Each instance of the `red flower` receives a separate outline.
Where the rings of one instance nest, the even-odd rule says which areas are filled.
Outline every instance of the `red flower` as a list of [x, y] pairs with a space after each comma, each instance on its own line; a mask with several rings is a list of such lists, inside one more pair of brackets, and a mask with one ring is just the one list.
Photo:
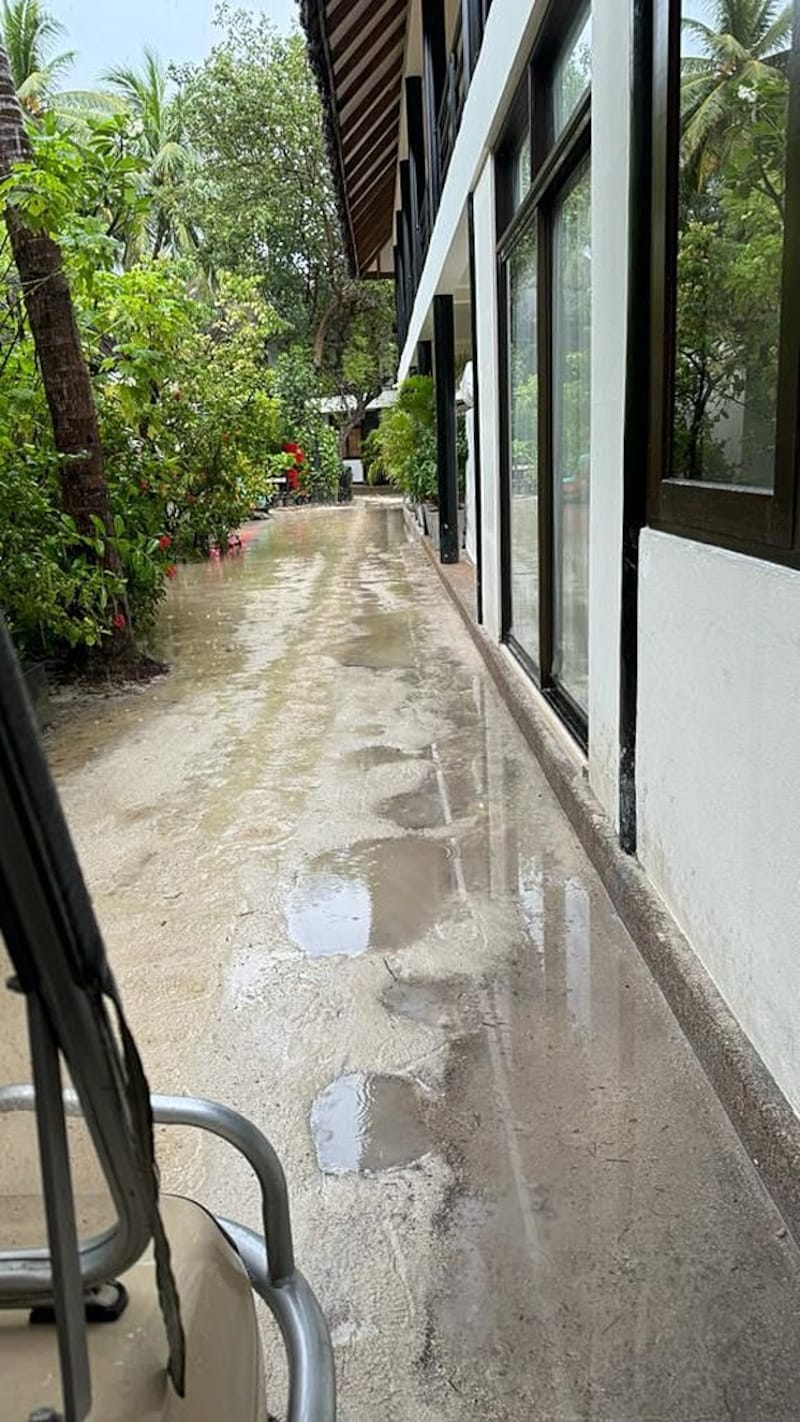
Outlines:
[[171, 564], [165, 568], [166, 576], [171, 579], [177, 575], [177, 565]]
[[118, 611], [113, 618], [113, 625], [116, 630], [122, 630], [126, 625], [126, 619], [123, 613]]
[[169, 535], [164, 534], [159, 538], [158, 543], [159, 548], [163, 551], [166, 551], [171, 545], [172, 540]]
[[149, 481], [144, 480], [139, 481], [139, 489], [144, 492], [149, 491], [150, 487]]

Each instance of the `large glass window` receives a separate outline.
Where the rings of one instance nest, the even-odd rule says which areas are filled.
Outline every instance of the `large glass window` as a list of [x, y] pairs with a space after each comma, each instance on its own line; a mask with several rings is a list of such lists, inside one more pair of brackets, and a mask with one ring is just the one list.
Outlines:
[[684, 0], [681, 11], [680, 146], [675, 393], [672, 468], [673, 477], [770, 489], [774, 487], [781, 282], [784, 237], [789, 84], [784, 60], [792, 31], [788, 5], [780, 20], [775, 6], [744, 7], [737, 16], [724, 59], [714, 12], [701, 0]]
[[591, 290], [591, 183], [588, 157], [577, 171], [571, 184], [556, 202], [553, 225], [553, 548], [554, 602], [552, 675], [585, 713], [588, 709], [589, 493], [590, 451]]
[[[503, 631], [508, 643], [582, 744], [588, 736], [588, 701], [591, 298], [591, 206], [590, 139], [591, 11], [585, 0], [565, 0], [553, 9], [499, 146], [498, 187], [499, 258], [504, 295], [501, 338], [505, 343], [506, 392], [503, 433], [504, 480], [503, 485]], [[516, 164], [508, 160], [519, 152], [519, 134], [530, 134], [530, 184], [521, 194]], [[528, 104], [521, 116], [519, 96]]]
[[655, 30], [653, 241], [651, 282], [652, 334], [650, 514], [656, 524], [758, 552], [781, 551], [792, 562], [800, 551], [793, 520], [797, 494], [799, 307], [797, 269], [800, 208], [800, 93], [793, 93], [800, 55], [792, 52], [800, 30], [800, 3], [722, 6], [709, 0], [666, 0], [658, 9]]
[[507, 273], [508, 309], [508, 351], [511, 605], [511, 632], [524, 653], [537, 665], [539, 661], [538, 445], [537, 252], [536, 232], [534, 227], [524, 232], [509, 257]]

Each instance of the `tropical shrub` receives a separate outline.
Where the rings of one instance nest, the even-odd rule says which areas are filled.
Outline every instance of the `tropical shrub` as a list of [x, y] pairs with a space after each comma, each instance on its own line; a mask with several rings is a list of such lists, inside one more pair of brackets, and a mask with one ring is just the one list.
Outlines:
[[[385, 477], [413, 503], [438, 500], [438, 460], [434, 382], [431, 376], [415, 375], [407, 378], [400, 386], [395, 404], [383, 410], [378, 428], [367, 438], [365, 451], [368, 477], [373, 484], [381, 476]], [[466, 425], [463, 415], [459, 411], [456, 422], [458, 486], [460, 497], [464, 493], [467, 453]]]
[[436, 499], [437, 490], [437, 460], [434, 391], [433, 379], [429, 376], [416, 375], [408, 377], [400, 386], [395, 404], [383, 410], [378, 427], [368, 438], [368, 455], [369, 477], [373, 483], [382, 474], [412, 502]]
[[82, 537], [60, 511], [57, 459], [51, 426], [15, 273], [9, 266], [0, 284], [0, 391], [3, 407], [0, 456], [0, 601], [17, 641], [31, 654], [97, 646], [124, 622], [139, 631], [150, 622], [176, 558], [206, 553], [215, 545], [225, 548], [229, 534], [268, 493], [287, 461], [280, 451], [281, 407], [272, 389], [267, 346], [282, 325], [252, 280], [219, 275], [214, 298], [198, 294], [191, 264], [164, 258], [124, 270], [116, 259], [120, 249], [96, 211], [97, 168], [107, 158], [111, 168], [107, 190], [130, 196], [131, 167], [98, 141], [79, 148], [74, 139], [47, 126], [35, 137], [35, 163], [20, 166], [3, 187], [0, 198], [11, 195], [29, 223], [59, 240], [96, 397], [113, 526]]

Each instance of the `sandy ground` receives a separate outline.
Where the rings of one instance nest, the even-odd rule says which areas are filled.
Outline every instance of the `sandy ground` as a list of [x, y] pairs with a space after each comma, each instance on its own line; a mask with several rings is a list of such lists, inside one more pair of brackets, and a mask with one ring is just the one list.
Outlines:
[[[336, 1347], [341, 1422], [453, 1422], [462, 1418], [616, 1422], [791, 1419], [800, 1415], [799, 1259], [684, 1038], [630, 941], [420, 550], [406, 541], [399, 509], [359, 507], [282, 513], [256, 530], [242, 557], [182, 570], [169, 596], [155, 648], [174, 668], [166, 678], [124, 694], [67, 699], [48, 734], [48, 749], [153, 1090], [209, 1095], [237, 1107], [268, 1131], [290, 1181], [298, 1258], [325, 1307]], [[187, 1132], [158, 1132], [164, 1185], [256, 1225], [259, 1199], [246, 1168], [224, 1149]], [[22, 1073], [17, 1005], [5, 1003], [0, 1063], [5, 1080]], [[273, 1412], [281, 1414], [281, 1365], [270, 1321], [264, 1325]], [[6, 1195], [35, 1188], [17, 1172]], [[78, 1187], [92, 1194], [92, 1171], [80, 1169]], [[3, 1121], [4, 1140], [25, 1127]]]

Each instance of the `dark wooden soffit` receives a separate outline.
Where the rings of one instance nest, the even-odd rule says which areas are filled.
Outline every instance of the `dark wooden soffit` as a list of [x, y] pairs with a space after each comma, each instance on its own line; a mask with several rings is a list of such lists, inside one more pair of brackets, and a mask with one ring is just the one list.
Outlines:
[[349, 262], [355, 274], [365, 274], [380, 250], [392, 241], [394, 185], [397, 164], [408, 0], [300, 0], [300, 18], [307, 37], [310, 60], [322, 98], [326, 141], [335, 181]]

